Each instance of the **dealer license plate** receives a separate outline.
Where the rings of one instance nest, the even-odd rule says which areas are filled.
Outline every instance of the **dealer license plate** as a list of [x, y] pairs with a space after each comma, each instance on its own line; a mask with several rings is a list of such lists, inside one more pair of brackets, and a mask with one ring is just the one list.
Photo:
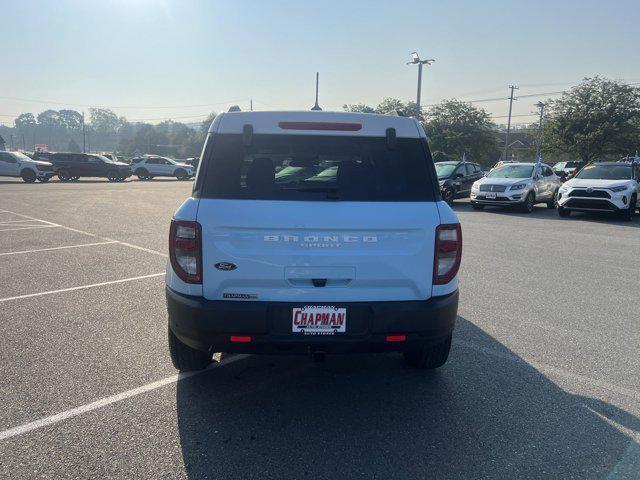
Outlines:
[[346, 308], [341, 308], [333, 306], [304, 306], [293, 308], [292, 316], [292, 332], [308, 335], [332, 335], [346, 332]]
[[489, 199], [496, 199], [497, 196], [496, 193], [486, 193], [486, 198]]

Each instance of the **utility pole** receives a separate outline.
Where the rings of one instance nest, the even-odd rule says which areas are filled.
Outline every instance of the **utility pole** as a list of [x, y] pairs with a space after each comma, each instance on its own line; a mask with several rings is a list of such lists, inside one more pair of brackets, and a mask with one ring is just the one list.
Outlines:
[[319, 91], [319, 72], [316, 72], [316, 76], [315, 97], [315, 103], [313, 107], [310, 109], [313, 111], [320, 111], [322, 110], [318, 103]]
[[540, 157], [541, 153], [542, 135], [542, 125], [544, 113], [544, 109], [546, 105], [546, 104], [540, 101], [536, 105], [540, 110], [539, 124], [537, 144], [536, 151], [536, 160]]
[[23, 151], [27, 152], [26, 151], [26, 148], [25, 137], [24, 133], [20, 134], [22, 135], [22, 139]]
[[13, 137], [15, 135], [11, 134], [10, 135], [10, 147], [12, 152], [14, 150]]
[[253, 111], [253, 102], [251, 98], [250, 101], [250, 111]]
[[86, 143], [85, 124], [85, 114], [83, 111], [82, 116], [82, 125], [83, 143], [83, 153], [86, 153]]
[[510, 132], [511, 122], [512, 110], [512, 106], [514, 99], [514, 90], [518, 90], [520, 88], [514, 85], [510, 85], [510, 100], [509, 107], [508, 122], [506, 135], [505, 144], [503, 152], [503, 160], [507, 162], [508, 149]]
[[423, 65], [430, 65], [436, 60], [432, 59], [421, 60], [417, 52], [411, 52], [412, 61], [407, 63], [407, 65], [412, 64], [418, 64], [418, 76], [417, 93], [416, 106], [415, 117], [419, 122], [421, 111], [421, 93], [422, 77], [422, 73]]

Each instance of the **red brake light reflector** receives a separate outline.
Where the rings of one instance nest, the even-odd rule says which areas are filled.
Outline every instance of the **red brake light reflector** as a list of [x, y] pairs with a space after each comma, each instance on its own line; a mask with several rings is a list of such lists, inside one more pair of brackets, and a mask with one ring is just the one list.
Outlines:
[[299, 121], [295, 122], [291, 121], [278, 122], [278, 128], [290, 130], [309, 130], [332, 131], [358, 131], [362, 129], [362, 124], [356, 123], [330, 122], [307, 122]]
[[234, 335], [230, 336], [230, 341], [236, 343], [247, 343], [251, 342], [251, 336], [232, 336]]
[[404, 342], [406, 339], [406, 335], [387, 335], [386, 337], [386, 341], [389, 342]]
[[199, 223], [192, 221], [184, 221], [172, 220], [170, 228], [169, 241], [169, 250], [171, 265], [173, 270], [180, 279], [187, 283], [198, 284], [202, 282], [202, 238], [201, 227]]

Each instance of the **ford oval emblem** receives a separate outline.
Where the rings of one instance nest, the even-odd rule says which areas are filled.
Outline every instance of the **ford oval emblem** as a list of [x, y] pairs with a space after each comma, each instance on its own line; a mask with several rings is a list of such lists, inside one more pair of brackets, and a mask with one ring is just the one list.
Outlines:
[[229, 262], [219, 262], [214, 265], [216, 269], [224, 271], [231, 271], [236, 269], [238, 267], [234, 264]]

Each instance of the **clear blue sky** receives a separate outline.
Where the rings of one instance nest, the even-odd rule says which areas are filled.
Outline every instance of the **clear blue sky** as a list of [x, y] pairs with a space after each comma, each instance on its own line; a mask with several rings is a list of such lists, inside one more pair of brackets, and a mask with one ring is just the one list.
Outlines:
[[[0, 78], [0, 96], [63, 102], [78, 110], [88, 108], [70, 104], [107, 106], [132, 120], [174, 117], [186, 122], [199, 120], [212, 110], [219, 111], [236, 102], [245, 108], [252, 97], [256, 109], [307, 109], [313, 104], [313, 82], [316, 69], [321, 73], [321, 105], [326, 109], [338, 109], [345, 103], [378, 103], [384, 96], [415, 99], [416, 67], [404, 65], [413, 49], [437, 62], [426, 71], [422, 103], [431, 103], [445, 98], [478, 99], [506, 96], [508, 83], [519, 83], [521, 95], [561, 90], [587, 76], [598, 74], [640, 83], [639, 0], [599, 1], [585, 0], [495, 1], [402, 1], [268, 1], [112, 0], [92, 1], [70, 0], [1, 0], [0, 52], [3, 66]], [[36, 103], [0, 98], [0, 123], [11, 124], [11, 114], [63, 107], [52, 103]], [[522, 98], [514, 107], [515, 114], [530, 114], [539, 98]], [[507, 114], [507, 101], [478, 103], [497, 117]], [[532, 119], [518, 116], [514, 121], [527, 122]]]

